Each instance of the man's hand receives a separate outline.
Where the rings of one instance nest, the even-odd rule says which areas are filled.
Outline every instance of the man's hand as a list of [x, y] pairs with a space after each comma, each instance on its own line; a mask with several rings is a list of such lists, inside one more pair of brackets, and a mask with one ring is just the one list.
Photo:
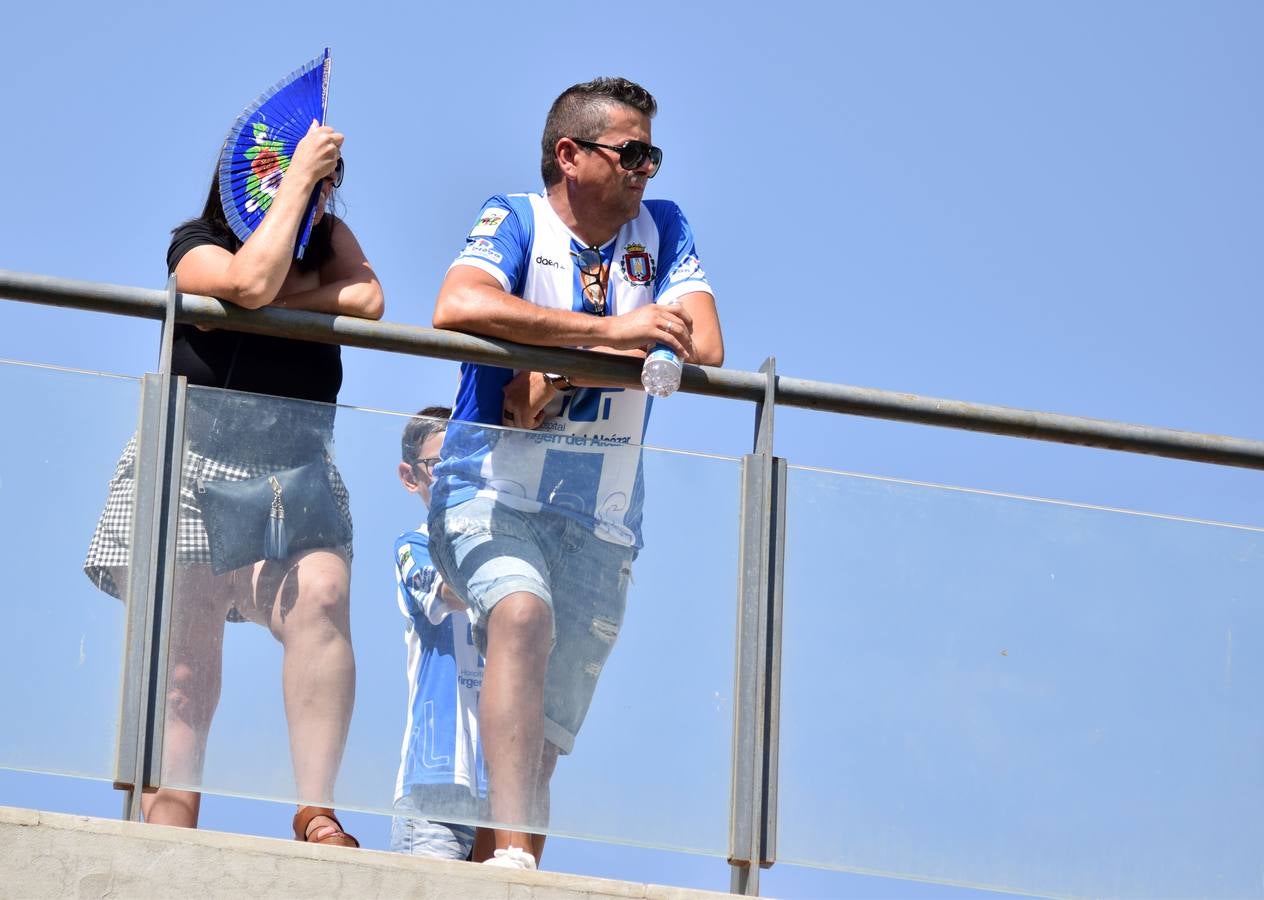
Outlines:
[[604, 318], [608, 334], [605, 343], [614, 348], [621, 349], [647, 348], [660, 343], [666, 345], [682, 359], [692, 358], [694, 350], [692, 335], [693, 325], [692, 315], [682, 306], [677, 304], [651, 304], [621, 315]]
[[557, 392], [540, 372], [523, 371], [514, 377], [504, 388], [504, 404], [502, 425], [519, 428], [534, 429], [541, 423], [545, 407]]

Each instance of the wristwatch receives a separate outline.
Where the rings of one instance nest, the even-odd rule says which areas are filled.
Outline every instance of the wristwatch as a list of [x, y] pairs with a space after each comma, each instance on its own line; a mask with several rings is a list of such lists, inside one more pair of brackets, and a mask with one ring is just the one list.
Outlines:
[[559, 392], [567, 392], [575, 389], [575, 386], [566, 375], [562, 374], [548, 373], [543, 373], [547, 382]]

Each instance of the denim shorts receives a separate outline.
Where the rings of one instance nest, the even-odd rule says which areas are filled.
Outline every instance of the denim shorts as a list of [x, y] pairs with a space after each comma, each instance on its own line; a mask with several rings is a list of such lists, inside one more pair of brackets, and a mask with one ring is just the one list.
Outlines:
[[549, 511], [523, 512], [486, 498], [476, 497], [447, 509], [432, 509], [429, 528], [431, 558], [446, 582], [470, 603], [476, 614], [474, 633], [480, 649], [485, 649], [487, 620], [496, 604], [508, 595], [522, 590], [541, 598], [553, 611], [553, 641], [544, 688], [545, 738], [565, 754], [571, 752], [575, 737], [588, 711], [599, 676], [622, 626], [634, 549], [601, 540], [589, 528], [566, 516]]
[[470, 825], [434, 822], [419, 818], [397, 815], [392, 818], [390, 851], [415, 856], [444, 859], [465, 860], [469, 858], [475, 841], [475, 827]]

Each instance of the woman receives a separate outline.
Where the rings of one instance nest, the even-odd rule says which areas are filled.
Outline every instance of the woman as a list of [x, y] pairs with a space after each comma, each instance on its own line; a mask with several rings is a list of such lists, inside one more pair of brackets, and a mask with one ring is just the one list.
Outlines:
[[[350, 515], [346, 492], [327, 452], [332, 435], [333, 406], [342, 378], [339, 346], [187, 326], [176, 329], [172, 371], [192, 384], [271, 396], [267, 399], [216, 392], [190, 391], [177, 546], [177, 571], [164, 738], [163, 784], [199, 786], [207, 737], [220, 692], [224, 622], [244, 619], [266, 626], [283, 647], [282, 683], [297, 792], [303, 804], [294, 818], [295, 839], [357, 847], [328, 807], [346, 739], [354, 699], [355, 669], [349, 630]], [[341, 182], [343, 134], [314, 123], [297, 147], [262, 222], [243, 244], [229, 228], [220, 200], [218, 177], [213, 178], [202, 215], [174, 229], [167, 262], [181, 292], [211, 296], [250, 309], [270, 306], [378, 319], [384, 310], [381, 286], [351, 230], [328, 210], [334, 188]], [[207, 527], [205, 483], [239, 481], [322, 459], [346, 543], [295, 552], [281, 559], [262, 559], [222, 574]], [[104, 590], [117, 596], [126, 573], [133, 487], [134, 445], [129, 445], [111, 483], [110, 498], [90, 548], [84, 571]], [[145, 821], [196, 828], [201, 794], [167, 787], [141, 798]], [[307, 202], [319, 184], [318, 218], [302, 261], [294, 261], [294, 249]]]

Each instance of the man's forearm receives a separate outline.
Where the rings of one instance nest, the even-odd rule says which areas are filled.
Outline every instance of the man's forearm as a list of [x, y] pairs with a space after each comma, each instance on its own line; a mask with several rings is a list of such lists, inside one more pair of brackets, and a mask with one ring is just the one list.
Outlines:
[[538, 306], [490, 285], [468, 284], [442, 290], [435, 304], [434, 327], [458, 331], [538, 346], [585, 346], [602, 341], [601, 320], [591, 315]]
[[[568, 381], [576, 387], [591, 387], [596, 388], [621, 387], [624, 385], [614, 385], [595, 376], [572, 375], [568, 373], [560, 373], [566, 375]], [[625, 356], [643, 360], [647, 355], [645, 350], [640, 348], [622, 350], [604, 346], [595, 346], [584, 348], [589, 351], [621, 356]]]
[[689, 315], [682, 306], [650, 304], [616, 316], [601, 316], [538, 305], [505, 292], [489, 273], [472, 266], [454, 266], [447, 275], [436, 302], [433, 321], [436, 328], [453, 330], [539, 346], [572, 347], [606, 346], [622, 350], [635, 349], [663, 343], [683, 357], [688, 357], [692, 345], [689, 336]]

